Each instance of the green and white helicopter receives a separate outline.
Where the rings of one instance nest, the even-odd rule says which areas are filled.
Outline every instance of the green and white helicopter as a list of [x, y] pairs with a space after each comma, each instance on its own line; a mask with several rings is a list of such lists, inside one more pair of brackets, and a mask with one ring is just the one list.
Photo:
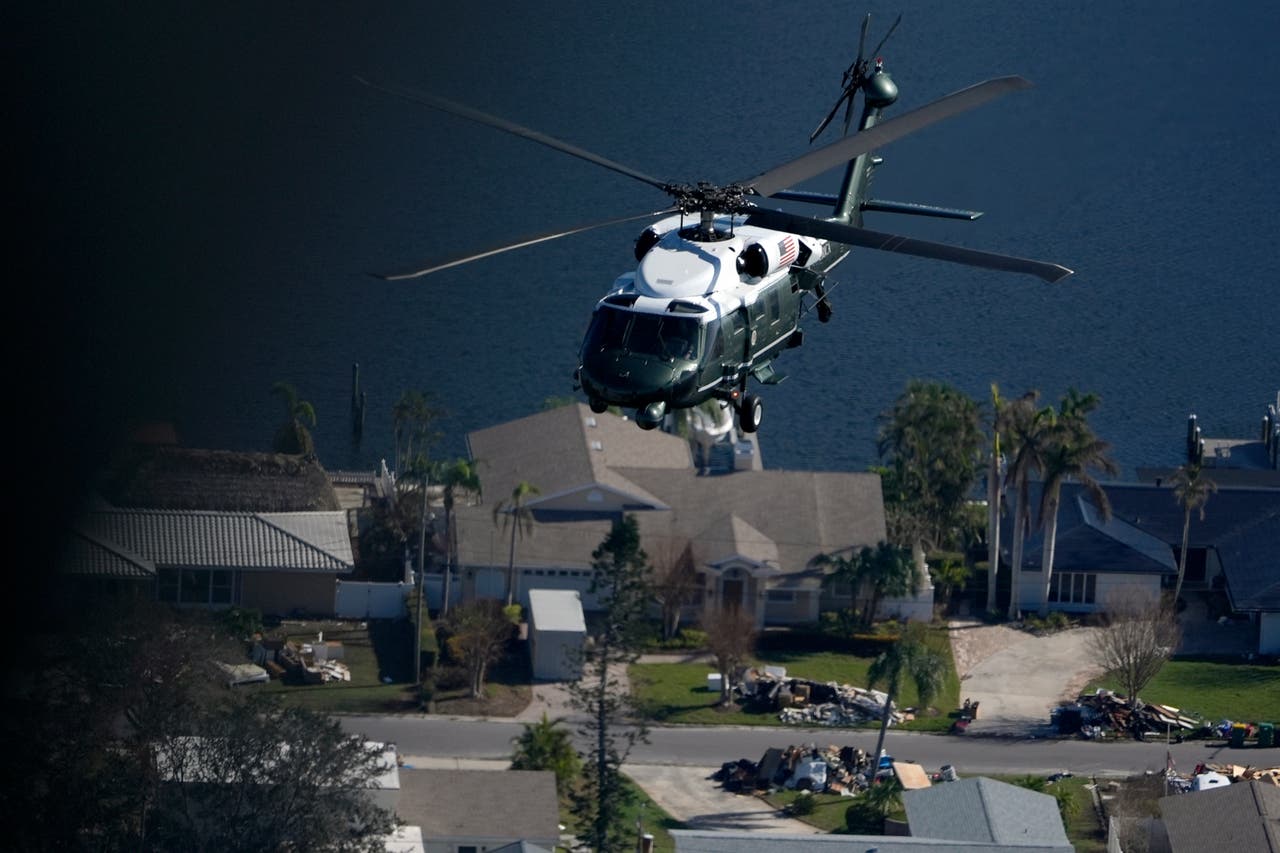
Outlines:
[[[543, 233], [406, 272], [379, 276], [392, 281], [414, 278], [515, 249], [623, 222], [661, 217], [643, 231], [635, 243], [636, 269], [619, 276], [595, 308], [581, 348], [575, 378], [594, 412], [617, 406], [635, 410], [635, 422], [645, 430], [659, 426], [670, 411], [695, 407], [714, 397], [734, 406], [743, 432], [756, 432], [764, 409], [759, 395], [747, 391], [749, 377], [767, 385], [782, 381], [772, 363], [783, 351], [802, 344], [801, 321], [812, 309], [823, 323], [832, 316], [824, 281], [854, 246], [901, 253], [1001, 271], [1030, 274], [1052, 283], [1073, 273], [1057, 264], [941, 244], [863, 228], [863, 212], [874, 211], [973, 220], [980, 212], [870, 199], [867, 194], [879, 146], [1032, 84], [1017, 75], [993, 79], [963, 89], [893, 119], [880, 120], [885, 109], [896, 102], [899, 90], [879, 60], [863, 56], [869, 17], [863, 20], [858, 55], [843, 75], [842, 92], [830, 112], [810, 136], [811, 144], [845, 108], [843, 138], [746, 180], [725, 185], [667, 182], [544, 134], [436, 96], [359, 79], [364, 84], [426, 106], [530, 140], [648, 184], [672, 197], [668, 208]], [[843, 185], [835, 195], [791, 191], [788, 187], [844, 164]], [[832, 209], [827, 217], [808, 217], [766, 206], [768, 199], [812, 203]], [[857, 95], [864, 100], [856, 134], [848, 135]]]

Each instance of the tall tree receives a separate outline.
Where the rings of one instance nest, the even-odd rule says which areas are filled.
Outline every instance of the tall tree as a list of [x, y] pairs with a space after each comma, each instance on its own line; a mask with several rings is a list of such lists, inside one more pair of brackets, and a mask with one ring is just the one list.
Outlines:
[[1188, 554], [1190, 522], [1192, 511], [1199, 510], [1200, 522], [1205, 520], [1205, 506], [1211, 494], [1216, 493], [1217, 489], [1216, 483], [1204, 476], [1200, 464], [1187, 463], [1179, 467], [1175, 473], [1173, 481], [1174, 498], [1184, 509], [1184, 523], [1182, 532], [1177, 579], [1171, 606], [1176, 611], [1177, 603], [1184, 579]]
[[1086, 418], [1099, 404], [1097, 394], [1082, 394], [1072, 387], [1061, 401], [1054, 428], [1049, 434], [1043, 459], [1043, 480], [1039, 519], [1045, 530], [1042, 555], [1043, 587], [1041, 591], [1040, 616], [1047, 616], [1049, 607], [1049, 593], [1053, 571], [1061, 487], [1066, 480], [1078, 481], [1088, 493], [1105, 521], [1110, 518], [1111, 508], [1106, 492], [1090, 472], [1094, 470], [1113, 476], [1120, 470], [1106, 454], [1111, 445], [1095, 436]]
[[1019, 607], [1023, 552], [1025, 542], [1030, 532], [1030, 508], [1029, 483], [1043, 472], [1048, 445], [1056, 428], [1056, 413], [1052, 407], [1038, 407], [1039, 391], [1030, 391], [1018, 399], [1007, 402], [1001, 409], [998, 429], [1011, 457], [1008, 465], [1007, 482], [1015, 497], [1010, 571], [1011, 583], [1009, 619], [1017, 618]]
[[569, 684], [570, 704], [585, 715], [580, 733], [592, 746], [586, 758], [583, 785], [574, 794], [571, 808], [578, 821], [580, 842], [596, 852], [626, 849], [633, 840], [622, 812], [628, 797], [620, 769], [635, 743], [646, 739], [648, 731], [641, 719], [636, 718], [630, 692], [619, 678], [625, 667], [638, 658], [641, 639], [639, 633], [652, 593], [647, 584], [649, 572], [648, 557], [641, 548], [637, 522], [632, 515], [615, 520], [610, 532], [593, 553], [593, 579], [590, 591], [598, 596], [602, 611], [598, 631], [582, 652], [583, 680]]
[[1000, 533], [1004, 487], [1004, 464], [1000, 436], [1004, 403], [994, 382], [991, 386], [992, 408], [992, 447], [987, 475], [988, 509], [987, 541], [988, 545], [987, 608], [988, 613], [994, 613], [997, 608], [997, 597], [1001, 542]]
[[515, 550], [517, 539], [533, 533], [535, 520], [532, 511], [527, 505], [530, 498], [538, 496], [540, 492], [537, 487], [525, 481], [520, 481], [513, 489], [509, 498], [501, 500], [494, 506], [493, 513], [494, 524], [510, 530], [509, 557], [506, 582], [506, 603], [509, 607], [514, 603], [516, 594]]
[[443, 598], [440, 613], [442, 617], [449, 613], [452, 575], [457, 565], [457, 535], [454, 508], [459, 494], [481, 495], [481, 484], [475, 466], [465, 459], [458, 458], [433, 464], [433, 480], [442, 487], [445, 536], [444, 546], [445, 560], [443, 583]]
[[296, 389], [289, 383], [281, 381], [273, 384], [272, 394], [281, 398], [284, 404], [286, 419], [277, 432], [273, 444], [273, 450], [278, 453], [307, 456], [315, 456], [314, 440], [309, 429], [316, 427], [316, 414], [312, 404], [300, 398]]
[[1178, 626], [1173, 613], [1162, 607], [1141, 589], [1130, 587], [1120, 587], [1112, 592], [1105, 603], [1104, 616], [1107, 624], [1095, 631], [1089, 642], [1089, 648], [1104, 673], [1118, 682], [1130, 705], [1136, 705], [1138, 694], [1160, 670], [1172, 654], [1178, 642]]
[[[373, 748], [360, 737], [345, 732], [338, 721], [303, 708], [279, 708], [259, 700], [229, 703], [196, 717], [193, 738], [185, 733], [156, 739], [152, 759], [162, 778], [155, 804], [149, 814], [146, 843], [139, 849], [238, 850], [275, 851], [317, 849], [371, 853], [385, 849], [385, 835], [394, 828], [394, 815], [374, 803], [372, 793], [378, 777], [387, 769], [381, 748]], [[269, 792], [269, 807], [264, 807], [263, 794]]]
[[447, 634], [446, 645], [452, 658], [460, 661], [468, 672], [471, 696], [478, 699], [485, 696], [484, 688], [489, 666], [500, 660], [516, 630], [515, 625], [497, 602], [484, 599], [477, 599], [455, 607], [443, 623]]
[[902, 503], [895, 509], [904, 515], [909, 539], [898, 543], [911, 546], [921, 573], [925, 550], [952, 540], [962, 523], [962, 512], [982, 465], [982, 450], [986, 443], [979, 407], [975, 401], [945, 383], [912, 380], [890, 409], [880, 415], [878, 452], [895, 474], [895, 495]]
[[825, 555], [819, 558], [818, 564], [834, 568], [824, 579], [825, 584], [849, 583], [855, 603], [860, 592], [866, 596], [865, 606], [862, 610], [863, 625], [868, 627], [874, 622], [881, 600], [886, 597], [899, 597], [918, 594], [920, 577], [910, 549], [882, 540], [874, 549], [867, 545], [851, 556]]
[[943, 688], [947, 672], [946, 662], [941, 653], [929, 645], [927, 628], [923, 623], [913, 622], [906, 625], [898, 641], [874, 660], [868, 670], [867, 677], [869, 688], [885, 682], [887, 696], [873, 760], [878, 761], [882, 752], [886, 733], [892, 712], [892, 705], [903, 679], [909, 679], [915, 684], [921, 709], [927, 708]]
[[428, 392], [412, 390], [403, 393], [392, 408], [392, 417], [395, 446], [395, 463], [398, 471], [409, 469], [420, 456], [429, 458], [431, 449], [441, 436], [436, 425], [446, 414], [444, 410], [434, 405]]
[[679, 630], [682, 608], [694, 601], [698, 590], [697, 564], [698, 560], [693, 542], [686, 538], [670, 536], [663, 541], [654, 558], [652, 586], [662, 612], [662, 636], [664, 640], [675, 638]]
[[717, 670], [721, 676], [721, 704], [729, 704], [732, 694], [733, 676], [741, 665], [746, 662], [754, 650], [758, 634], [753, 615], [744, 608], [721, 606], [704, 618], [703, 626], [707, 634], [707, 646], [715, 661]]
[[581, 761], [572, 743], [570, 730], [562, 727], [563, 718], [550, 719], [544, 710], [540, 720], [524, 724], [522, 733], [515, 739], [515, 746], [512, 758], [512, 769], [523, 770], [549, 770], [555, 773], [558, 792], [562, 795], [568, 793], [574, 780], [581, 770]]

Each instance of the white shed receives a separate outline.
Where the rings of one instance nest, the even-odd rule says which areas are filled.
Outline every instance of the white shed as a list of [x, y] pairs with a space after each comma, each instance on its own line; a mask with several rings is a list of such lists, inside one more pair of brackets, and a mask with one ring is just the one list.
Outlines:
[[530, 611], [529, 637], [533, 676], [537, 680], [575, 680], [581, 676], [580, 660], [577, 655], [585, 642], [586, 629], [580, 593], [572, 590], [531, 589], [529, 593]]

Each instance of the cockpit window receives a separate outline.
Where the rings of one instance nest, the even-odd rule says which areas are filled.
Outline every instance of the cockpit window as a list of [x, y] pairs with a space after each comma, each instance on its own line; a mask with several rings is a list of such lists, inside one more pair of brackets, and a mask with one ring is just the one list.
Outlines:
[[647, 355], [667, 360], [697, 360], [701, 342], [700, 325], [693, 317], [674, 315], [658, 315], [621, 310], [603, 305], [596, 311], [584, 345], [586, 352], [597, 352], [606, 348], [619, 348], [638, 354]]

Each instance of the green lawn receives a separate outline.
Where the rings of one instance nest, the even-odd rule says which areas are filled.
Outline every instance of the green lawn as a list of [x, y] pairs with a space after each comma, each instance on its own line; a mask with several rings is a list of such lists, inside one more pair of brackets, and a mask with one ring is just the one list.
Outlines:
[[[1267, 721], [1280, 723], [1280, 666], [1239, 663], [1228, 661], [1200, 659], [1181, 659], [1168, 661], [1155, 678], [1140, 694], [1145, 701], [1177, 707], [1186, 713], [1197, 715], [1208, 721], [1216, 721], [1224, 718], [1236, 721]], [[1099, 686], [1118, 691], [1119, 685], [1109, 681], [1100, 681], [1089, 686], [1089, 691]]]
[[[685, 824], [676, 820], [651, 801], [642, 789], [624, 774], [623, 779], [624, 786], [630, 795], [630, 801], [624, 809], [624, 823], [630, 827], [636, 827], [638, 817], [645, 832], [654, 836], [654, 853], [675, 853], [675, 843], [668, 830], [685, 828]], [[568, 796], [560, 797], [560, 822], [566, 827], [569, 834], [575, 832], [576, 822], [571, 812]]]
[[[248, 689], [260, 690], [276, 697], [283, 703], [331, 713], [388, 713], [416, 709], [417, 703], [412, 675], [412, 634], [406, 623], [373, 621], [364, 624], [354, 621], [289, 621], [268, 632], [269, 636], [286, 638], [301, 643], [313, 643], [322, 631], [326, 641], [343, 642], [343, 661], [351, 673], [351, 680], [312, 685], [294, 684], [278, 681]], [[390, 677], [392, 684], [383, 683], [383, 676]]]
[[[720, 724], [782, 726], [775, 711], [743, 710], [722, 711], [714, 707], [720, 696], [706, 689], [707, 675], [715, 671], [711, 665], [697, 663], [633, 664], [629, 671], [634, 695], [647, 716], [656, 722], [713, 725]], [[873, 660], [832, 652], [772, 652], [755, 658], [753, 662], [756, 666], [773, 665], [786, 667], [788, 675], [820, 682], [832, 681], [863, 687], [867, 686], [866, 672]], [[903, 726], [908, 730], [945, 731], [952, 725], [946, 712], [958, 707], [960, 700], [959, 683], [945, 630], [931, 632], [931, 642], [945, 655], [949, 670], [943, 694], [934, 700], [934, 705], [943, 712], [936, 717], [924, 716]], [[905, 683], [896, 702], [900, 707], [913, 707], [918, 701], [915, 686]]]

